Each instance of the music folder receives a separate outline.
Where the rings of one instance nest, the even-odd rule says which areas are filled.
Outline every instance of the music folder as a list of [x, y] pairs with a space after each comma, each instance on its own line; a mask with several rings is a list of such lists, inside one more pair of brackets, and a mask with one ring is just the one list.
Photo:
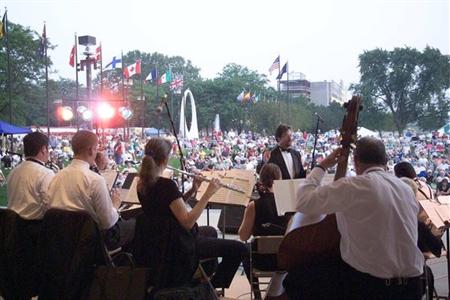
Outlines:
[[306, 179], [291, 179], [289, 180], [274, 180], [273, 187], [276, 206], [277, 212], [280, 217], [286, 214], [284, 213], [296, 212], [296, 205], [297, 193], [299, 185]]

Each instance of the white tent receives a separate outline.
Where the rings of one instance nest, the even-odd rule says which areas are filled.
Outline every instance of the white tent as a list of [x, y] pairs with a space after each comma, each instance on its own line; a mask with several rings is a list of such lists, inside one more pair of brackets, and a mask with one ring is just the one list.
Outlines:
[[377, 132], [370, 130], [364, 127], [358, 127], [357, 131], [358, 137], [367, 137], [365, 136], [377, 137], [379, 136]]

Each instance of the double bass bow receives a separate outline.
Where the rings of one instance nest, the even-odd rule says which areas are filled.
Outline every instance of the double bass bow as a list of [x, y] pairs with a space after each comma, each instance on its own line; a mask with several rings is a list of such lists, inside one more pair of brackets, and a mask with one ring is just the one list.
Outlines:
[[[278, 254], [278, 264], [280, 268], [288, 271], [296, 268], [304, 264], [310, 264], [328, 258], [338, 257], [340, 254], [339, 246], [340, 240], [340, 235], [337, 229], [336, 217], [334, 214], [313, 216], [300, 213], [296, 213], [292, 218], [286, 234], [280, 246]], [[339, 161], [335, 175], [334, 181], [338, 180], [346, 175], [349, 154], [352, 147], [356, 142], [357, 136], [357, 123], [362, 101], [361, 96], [353, 96], [351, 100], [344, 104], [346, 111], [340, 131], [340, 144], [342, 148], [341, 155], [343, 158]]]

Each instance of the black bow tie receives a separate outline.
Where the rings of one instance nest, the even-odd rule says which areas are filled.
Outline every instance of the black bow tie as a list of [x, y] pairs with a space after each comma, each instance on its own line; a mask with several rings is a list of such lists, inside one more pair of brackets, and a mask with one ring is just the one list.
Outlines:
[[280, 148], [282, 152], [286, 152], [290, 153], [291, 152], [291, 148], [287, 148], [287, 149]]

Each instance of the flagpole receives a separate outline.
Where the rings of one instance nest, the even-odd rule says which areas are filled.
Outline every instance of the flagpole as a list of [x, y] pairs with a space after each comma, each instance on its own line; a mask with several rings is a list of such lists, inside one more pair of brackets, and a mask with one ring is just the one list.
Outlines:
[[[124, 104], [124, 105], [127, 104], [126, 100], [125, 89], [124, 72], [125, 64], [123, 56], [123, 50], [121, 53], [121, 57], [122, 67], [121, 72], [122, 90], [122, 96]], [[123, 132], [124, 130], [123, 137], [125, 141], [126, 134], [126, 130], [127, 120], [123, 120], [125, 121], [124, 123]]]
[[102, 64], [103, 60], [102, 48], [102, 44], [100, 42], [100, 81], [101, 79], [100, 86], [100, 93], [102, 97], [103, 94], [103, 68]]
[[[279, 77], [281, 76], [278, 76], [277, 83], [277, 92], [278, 90], [277, 95], [278, 102], [279, 116], [279, 121], [280, 125], [282, 123], [281, 116], [281, 107], [280, 90], [280, 79]], [[279, 73], [280, 75], [280, 70]]]
[[[159, 100], [159, 74], [158, 70], [157, 65], [155, 65], [156, 71], [156, 96], [158, 102]], [[161, 114], [158, 115], [159, 120], [158, 135], [159, 138], [160, 136], [161, 124], [162, 124], [161, 120], [162, 120]]]
[[[78, 46], [77, 35], [76, 32], [74, 37], [75, 53], [75, 64], [76, 82], [76, 101], [75, 105], [78, 109], [79, 93], [79, 87], [78, 68], [78, 50], [77, 52]], [[75, 113], [76, 117], [77, 131], [79, 130], [79, 123], [78, 114], [77, 112]]]
[[289, 86], [289, 69], [288, 62], [286, 62], [286, 66], [287, 80], [287, 102], [288, 118], [288, 124], [291, 125], [291, 121], [290, 116], [291, 115], [290, 110], [290, 103]]
[[44, 31], [43, 35], [44, 43], [44, 47], [45, 67], [45, 85], [46, 95], [47, 113], [47, 135], [50, 136], [50, 111], [49, 98], [48, 79], [48, 62], [47, 43], [46, 23], [44, 20]]
[[142, 132], [141, 137], [144, 138], [145, 121], [146, 109], [146, 104], [144, 96], [143, 81], [143, 74], [144, 74], [143, 70], [142, 61], [140, 57], [140, 68], [141, 74], [140, 78], [141, 96], [141, 100], [144, 106], [142, 114]]
[[[11, 81], [11, 77], [10, 56], [9, 41], [8, 22], [7, 9], [5, 6], [5, 24], [3, 24], [4, 28], [6, 28], [5, 34], [6, 42], [7, 60], [8, 80], [8, 93], [9, 113], [9, 122], [12, 123], [12, 96]], [[11, 151], [12, 149], [12, 142], [11, 144]]]

